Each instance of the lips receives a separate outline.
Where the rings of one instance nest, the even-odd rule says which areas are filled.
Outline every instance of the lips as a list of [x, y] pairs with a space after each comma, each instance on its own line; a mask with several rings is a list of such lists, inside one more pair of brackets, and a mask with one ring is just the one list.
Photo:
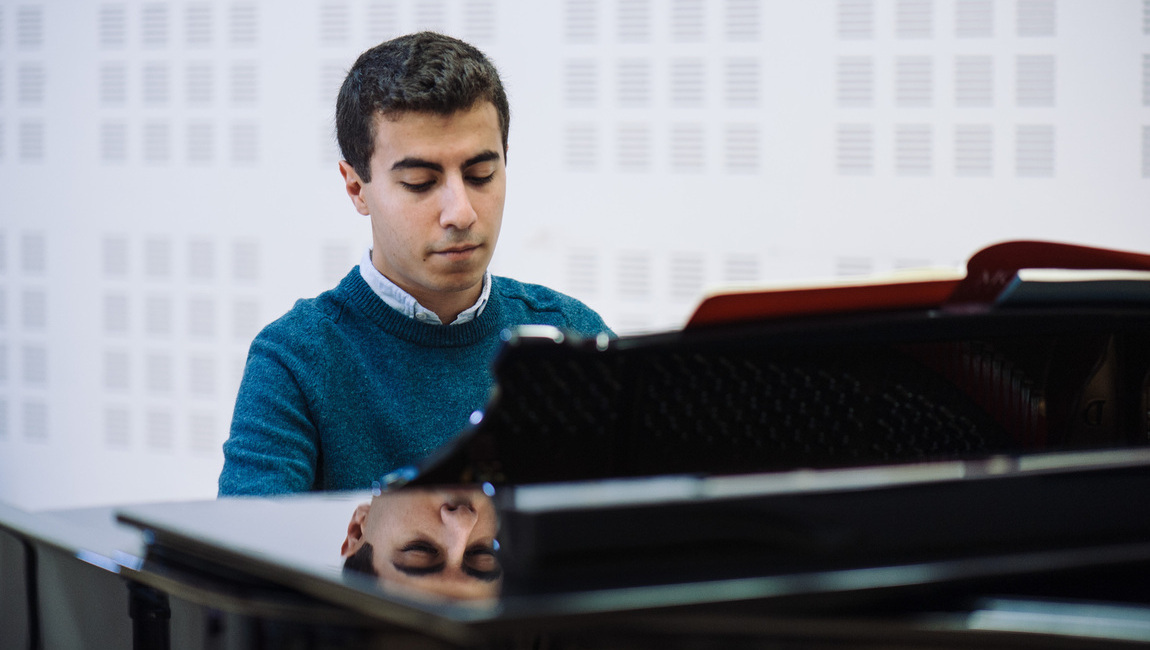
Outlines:
[[433, 251], [433, 254], [450, 259], [455, 259], [464, 258], [479, 250], [481, 246], [480, 244], [469, 244], [465, 245], [459, 245]]

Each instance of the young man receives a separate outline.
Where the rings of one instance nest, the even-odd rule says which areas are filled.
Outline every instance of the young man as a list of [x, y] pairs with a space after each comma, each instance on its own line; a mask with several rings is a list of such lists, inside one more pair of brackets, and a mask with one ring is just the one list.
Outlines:
[[415, 597], [428, 596], [451, 600], [472, 600], [498, 597], [502, 584], [502, 571], [497, 552], [498, 515], [491, 499], [478, 489], [449, 489], [409, 488], [375, 495], [370, 502], [359, 505], [353, 513], [341, 550], [345, 573], [354, 572], [373, 577], [385, 589]]
[[462, 41], [434, 33], [417, 33], [386, 42], [362, 54], [347, 75], [337, 99], [337, 135], [344, 158], [339, 167], [353, 206], [372, 221], [372, 247], [337, 287], [313, 299], [298, 301], [291, 311], [264, 329], [253, 341], [238, 396], [219, 485], [220, 495], [284, 493], [309, 490], [364, 489], [385, 473], [420, 460], [464, 429], [472, 412], [485, 406], [492, 383], [489, 366], [501, 342], [500, 332], [521, 324], [547, 324], [590, 337], [608, 330], [600, 317], [582, 303], [546, 288], [491, 275], [487, 269], [498, 238], [504, 204], [509, 108], [497, 71], [481, 52]]

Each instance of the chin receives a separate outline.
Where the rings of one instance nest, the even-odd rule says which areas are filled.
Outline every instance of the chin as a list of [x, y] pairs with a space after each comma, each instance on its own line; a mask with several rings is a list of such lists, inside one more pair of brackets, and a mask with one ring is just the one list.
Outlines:
[[464, 277], [458, 275], [443, 279], [437, 283], [437, 291], [444, 293], [457, 293], [471, 290], [482, 283], [484, 272], [480, 271], [476, 273], [470, 273]]

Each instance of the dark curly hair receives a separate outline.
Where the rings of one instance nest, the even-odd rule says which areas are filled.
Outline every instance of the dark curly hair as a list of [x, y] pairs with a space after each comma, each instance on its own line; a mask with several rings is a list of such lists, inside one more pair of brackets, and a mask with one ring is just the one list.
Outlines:
[[378, 572], [374, 566], [373, 555], [374, 557], [373, 546], [369, 543], [365, 541], [356, 552], [346, 558], [343, 567], [344, 573], [355, 572], [374, 576], [378, 576]]
[[375, 116], [378, 112], [390, 117], [407, 111], [426, 112], [447, 115], [470, 108], [480, 101], [490, 101], [496, 108], [499, 118], [503, 147], [506, 155], [510, 116], [508, 100], [497, 70], [482, 52], [461, 40], [433, 32], [420, 32], [399, 37], [371, 48], [360, 55], [344, 80], [337, 97], [336, 118], [337, 139], [343, 156], [365, 183], [371, 181], [370, 160], [374, 150]]

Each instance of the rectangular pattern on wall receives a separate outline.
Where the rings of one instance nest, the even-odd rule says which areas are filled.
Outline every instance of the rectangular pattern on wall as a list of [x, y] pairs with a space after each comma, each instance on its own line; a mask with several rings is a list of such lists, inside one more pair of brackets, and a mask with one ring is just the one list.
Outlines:
[[930, 124], [900, 124], [895, 126], [895, 157], [896, 173], [903, 176], [929, 176], [933, 171], [933, 132]]
[[956, 125], [954, 129], [954, 171], [956, 176], [989, 176], [993, 175], [994, 150], [993, 127], [989, 125]]
[[229, 6], [228, 27], [228, 41], [233, 47], [244, 48], [256, 45], [259, 41], [259, 8], [255, 3], [243, 2], [234, 2]]
[[597, 0], [564, 0], [564, 32], [565, 40], [569, 43], [591, 43], [596, 41], [598, 37], [599, 27], [598, 4]]
[[1150, 178], [1150, 125], [1144, 125], [1142, 128], [1142, 178]]
[[1021, 107], [1053, 107], [1055, 103], [1055, 57], [1051, 55], [1019, 55], [1016, 60], [1016, 76], [1017, 82], [1016, 97], [1017, 105]]
[[735, 253], [724, 256], [723, 261], [721, 278], [724, 283], [746, 283], [758, 281], [760, 277], [760, 267], [758, 257], [753, 254], [741, 254]]
[[21, 350], [21, 379], [26, 386], [35, 387], [44, 387], [48, 381], [48, 351], [43, 345], [33, 344], [24, 344]]
[[190, 48], [210, 47], [213, 42], [214, 32], [212, 24], [214, 19], [214, 7], [206, 2], [195, 2], [187, 5], [184, 9], [184, 42]]
[[599, 252], [589, 249], [576, 249], [568, 251], [566, 263], [567, 271], [566, 285], [574, 292], [586, 296], [595, 295], [599, 290]]
[[564, 82], [564, 98], [568, 108], [592, 108], [597, 105], [599, 85], [598, 78], [598, 62], [591, 59], [579, 59], [566, 61], [563, 78]]
[[[229, 48], [240, 52], [258, 41], [258, 7], [251, 3], [233, 3], [222, 16], [227, 18], [227, 40], [221, 43], [216, 23], [221, 17], [212, 3], [194, 2], [180, 8], [162, 3], [146, 3], [132, 8], [138, 21], [138, 39], [133, 42], [129, 32], [132, 16], [127, 5], [105, 4], [97, 10], [97, 39], [100, 48], [108, 57], [98, 64], [98, 100], [101, 106], [122, 111], [105, 114], [98, 124], [98, 159], [101, 163], [120, 166], [125, 164], [166, 165], [180, 162], [201, 167], [218, 162], [216, 136], [225, 138], [229, 155], [222, 160], [248, 166], [259, 160], [259, 126], [253, 119], [234, 122], [228, 130], [218, 130], [208, 110], [215, 108], [219, 90], [216, 83], [222, 79], [222, 98], [239, 111], [258, 110], [261, 93], [260, 69], [256, 61], [237, 58], [219, 68], [207, 58], [213, 48]], [[133, 55], [124, 51], [136, 43], [142, 49], [136, 57], [144, 59], [130, 69], [123, 57]], [[182, 106], [193, 110], [185, 119], [172, 120], [168, 111]], [[186, 60], [180, 61], [173, 46], [177, 34], [183, 35], [179, 43], [186, 48]], [[136, 107], [148, 109], [144, 117], [139, 117]], [[176, 21], [181, 21], [179, 31], [174, 29]]]
[[652, 274], [650, 253], [646, 251], [624, 251], [618, 257], [617, 289], [620, 297], [626, 300], [644, 300], [651, 298], [652, 286]]
[[[933, 175], [937, 133], [953, 132], [953, 172], [955, 177], [990, 177], [994, 175], [995, 125], [964, 124], [960, 121], [912, 126], [907, 122], [895, 126], [890, 142], [895, 176]], [[1009, 103], [1022, 110], [1056, 108], [1058, 87], [1057, 57], [1052, 53], [1016, 53], [1005, 61], [1014, 85]], [[926, 54], [896, 52], [893, 57], [893, 104], [896, 110], [932, 108], [948, 97], [936, 89], [936, 81], [947, 78], [946, 71], [935, 70], [942, 61]], [[966, 48], [953, 56], [953, 107], [960, 109], [989, 109], [1001, 104], [996, 96], [996, 70], [1004, 63], [993, 54], [977, 52], [977, 48]], [[1021, 113], [1012, 127], [1015, 177], [1026, 178], [1053, 178], [1057, 169], [1054, 125], [1032, 123], [1051, 119]], [[893, 10], [893, 35], [896, 41], [931, 38], [939, 8], [946, 6], [933, 0], [894, 0], [882, 6]], [[855, 45], [849, 55], [839, 56], [836, 68], [836, 104], [839, 109], [866, 108], [869, 88], [865, 57]], [[1010, 4], [1014, 20], [1014, 38], [1047, 38], [1056, 36], [1058, 3], [1053, 0], [1016, 0]], [[996, 0], [954, 0], [954, 35], [960, 39], [990, 39], [995, 33]], [[884, 153], [871, 149], [868, 157], [864, 131], [857, 125], [836, 127], [837, 169], [840, 174], [869, 173], [865, 160]], [[876, 3], [857, 0], [840, 0], [836, 11], [840, 42], [857, 40], [863, 31], [844, 26], [867, 24], [876, 11]]]
[[652, 137], [649, 125], [642, 123], [625, 123], [618, 126], [614, 139], [617, 144], [618, 168], [625, 172], [647, 172], [651, 169], [652, 159]]
[[705, 170], [705, 160], [706, 160], [704, 127], [700, 124], [678, 123], [671, 126], [670, 140], [671, 154], [671, 171], [680, 173], [687, 172], [698, 173]]
[[144, 300], [144, 333], [151, 337], [167, 337], [173, 334], [173, 307], [172, 298], [167, 295], [149, 295]]
[[215, 125], [206, 121], [197, 121], [186, 124], [186, 158], [189, 164], [196, 165], [207, 165], [213, 163], [216, 159]]
[[616, 67], [617, 93], [618, 105], [625, 108], [637, 108], [649, 106], [651, 101], [651, 80], [652, 74], [650, 61], [643, 59], [625, 59], [619, 61]]
[[955, 35], [959, 38], [990, 38], [994, 36], [994, 0], [955, 0]]
[[706, 62], [700, 58], [683, 58], [672, 60], [670, 70], [670, 105], [675, 108], [698, 108], [703, 107], [705, 102], [706, 72]]
[[933, 58], [928, 56], [898, 56], [895, 60], [895, 104], [899, 107], [930, 107], [933, 103]]
[[724, 31], [726, 40], [733, 43], [758, 42], [761, 37], [761, 17], [760, 0], [725, 0], [725, 8]]
[[16, 43], [18, 48], [22, 50], [31, 50], [43, 48], [45, 40], [45, 24], [43, 7], [22, 5], [16, 8]]
[[705, 287], [705, 271], [703, 255], [696, 252], [680, 252], [671, 254], [669, 275], [670, 283], [670, 294], [673, 299], [684, 300], [696, 300]]
[[116, 107], [124, 105], [128, 98], [128, 83], [127, 66], [121, 61], [101, 63], [99, 75], [99, 103], [107, 107]]
[[17, 69], [17, 102], [23, 106], [41, 106], [45, 101], [45, 89], [46, 83], [44, 66], [39, 63], [22, 63]]
[[598, 165], [598, 128], [595, 124], [584, 123], [582, 124], [568, 124], [564, 131], [564, 165], [567, 171], [584, 172], [594, 171]]
[[445, 0], [425, 0], [414, 5], [415, 13], [415, 20], [414, 29], [441, 32], [447, 31], [447, 6]]
[[724, 92], [726, 104], [729, 108], [755, 108], [759, 106], [760, 90], [760, 67], [758, 59], [745, 57], [727, 59], [724, 66]]
[[480, 47], [486, 46], [496, 42], [498, 23], [494, 0], [465, 0], [462, 7], [462, 35], [463, 39]]
[[860, 40], [873, 38], [874, 11], [873, 0], [838, 0], [837, 9], [837, 34], [840, 39], [849, 40]]
[[897, 37], [901, 39], [928, 39], [933, 37], [934, 5], [934, 0], [896, 0], [896, 21], [895, 32]]
[[48, 312], [47, 297], [44, 290], [40, 288], [24, 289], [21, 293], [21, 325], [25, 331], [44, 331], [48, 325]]
[[759, 171], [760, 161], [760, 126], [756, 123], [733, 123], [724, 125], [723, 138], [725, 169], [732, 172], [743, 173], [753, 173]]
[[400, 29], [397, 3], [391, 2], [374, 2], [368, 5], [365, 23], [367, 30], [367, 41], [372, 44], [381, 42], [399, 34]]
[[836, 163], [837, 172], [842, 175], [868, 175], [873, 172], [874, 156], [874, 142], [873, 127], [866, 124], [841, 124], [837, 126], [836, 141], [837, 158]]
[[330, 2], [321, 4], [318, 24], [319, 36], [319, 42], [321, 46], [340, 46], [351, 38], [351, 6], [345, 2]]
[[869, 107], [873, 105], [874, 82], [874, 58], [869, 56], [847, 56], [838, 58], [837, 81], [837, 105], [842, 108], [859, 107]]
[[1054, 166], [1055, 150], [1055, 127], [1051, 125], [1037, 124], [1039, 125], [1017, 125], [1015, 134], [1016, 142], [1016, 175], [1020, 177], [1052, 177], [1055, 172]]
[[616, 0], [617, 39], [621, 43], [647, 43], [651, 37], [651, 11], [650, 0]]
[[105, 407], [103, 414], [103, 429], [105, 445], [110, 448], [127, 448], [131, 443], [132, 438], [131, 425], [131, 416], [129, 410], [124, 407]]
[[168, 46], [169, 36], [169, 8], [167, 4], [156, 2], [141, 5], [141, 44], [147, 48], [161, 48]]
[[[226, 339], [245, 346], [263, 324], [257, 297], [234, 295], [230, 302], [216, 294], [225, 286], [234, 292], [253, 285], [261, 277], [259, 241], [239, 238], [225, 243], [213, 237], [171, 238], [154, 235], [136, 240], [124, 234], [110, 233], [101, 238], [102, 314], [100, 328], [104, 341], [97, 384], [103, 395], [103, 443], [110, 449], [130, 450], [138, 443], [147, 452], [208, 454], [217, 452], [225, 432], [203, 427], [209, 419], [215, 428], [221, 421], [212, 409], [231, 411], [220, 372], [224, 362], [218, 344]], [[223, 327], [230, 313], [230, 325]], [[139, 438], [132, 432], [143, 431]]]
[[1016, 28], [1018, 37], [1052, 37], [1056, 35], [1057, 21], [1057, 6], [1055, 0], [1016, 0]]
[[1142, 105], [1150, 108], [1150, 54], [1143, 54], [1142, 59]]
[[119, 49], [125, 47], [127, 40], [127, 6], [122, 4], [105, 4], [98, 7], [97, 36], [100, 47], [106, 49]]
[[103, 164], [115, 164], [127, 162], [128, 157], [128, 128], [126, 123], [122, 121], [106, 121], [100, 125], [100, 159]]
[[954, 87], [955, 106], [961, 108], [985, 108], [994, 106], [994, 60], [992, 56], [986, 55], [961, 55], [955, 57], [954, 72]]
[[671, 39], [677, 43], [698, 43], [704, 40], [706, 29], [706, 14], [703, 0], [672, 0], [671, 9]]
[[24, 402], [21, 409], [22, 414], [24, 438], [29, 441], [43, 443], [49, 440], [49, 414], [48, 405], [40, 399], [31, 399]]
[[39, 163], [45, 160], [46, 139], [45, 126], [42, 121], [34, 119], [21, 120], [18, 126], [17, 143], [18, 155], [21, 162], [28, 163]]
[[873, 261], [869, 258], [856, 256], [840, 256], [835, 259], [835, 275], [841, 277], [865, 276], [872, 273], [874, 269]]

